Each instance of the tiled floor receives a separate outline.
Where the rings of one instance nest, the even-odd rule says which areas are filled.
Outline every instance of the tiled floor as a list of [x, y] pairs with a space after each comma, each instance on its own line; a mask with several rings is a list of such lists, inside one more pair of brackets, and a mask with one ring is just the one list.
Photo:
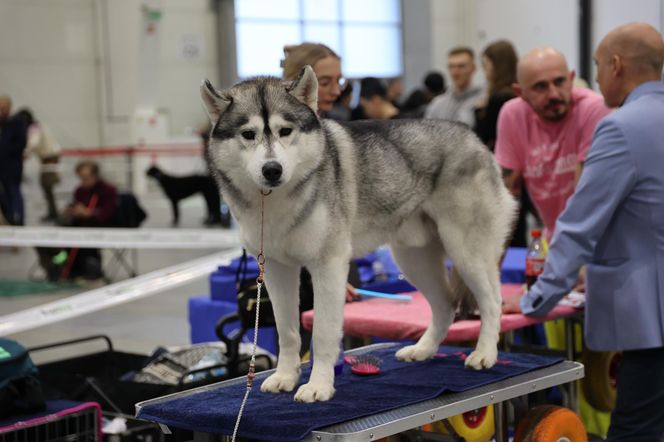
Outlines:
[[[7, 337], [17, 340], [27, 347], [98, 334], [109, 335], [117, 348], [125, 351], [148, 353], [158, 346], [185, 344], [189, 342], [189, 327], [187, 319], [187, 301], [190, 296], [209, 293], [207, 278], [201, 278], [173, 289], [138, 300], [62, 322], [18, 333]], [[140, 250], [138, 254], [139, 272], [143, 273], [210, 254], [217, 250]], [[28, 277], [28, 270], [37, 258], [33, 248], [20, 248], [13, 251], [2, 247], [0, 251], [0, 279], [20, 279]], [[15, 298], [0, 297], [0, 316], [59, 299], [80, 291], [68, 291], [55, 293], [27, 295]], [[164, 197], [157, 195], [139, 197], [149, 216], [144, 225], [148, 227], [167, 227], [170, 221], [170, 210]], [[199, 228], [205, 211], [202, 198], [191, 198], [181, 203], [181, 228]], [[38, 193], [27, 191], [26, 196], [27, 225], [38, 225], [37, 219], [43, 212], [42, 198]], [[48, 354], [44, 353], [36, 356], [37, 362], [41, 359], [60, 359], [71, 354], [80, 354], [88, 349], [80, 346]], [[100, 348], [98, 343], [94, 348]]]

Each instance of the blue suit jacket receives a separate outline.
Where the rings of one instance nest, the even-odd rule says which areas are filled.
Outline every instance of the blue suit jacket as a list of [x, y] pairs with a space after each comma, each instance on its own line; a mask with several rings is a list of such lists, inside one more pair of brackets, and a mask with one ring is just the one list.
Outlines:
[[621, 108], [604, 118], [598, 125], [576, 190], [558, 220], [544, 272], [520, 303], [524, 314], [542, 315], [552, 308], [574, 286], [580, 265], [586, 264], [587, 299], [585, 332], [587, 345], [594, 350], [622, 350], [664, 347], [664, 82], [643, 83], [630, 93]]

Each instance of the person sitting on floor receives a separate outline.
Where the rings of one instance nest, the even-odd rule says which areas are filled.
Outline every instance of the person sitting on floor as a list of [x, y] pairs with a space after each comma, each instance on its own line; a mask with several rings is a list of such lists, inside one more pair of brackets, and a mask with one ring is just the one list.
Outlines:
[[98, 163], [91, 161], [82, 161], [76, 166], [75, 170], [80, 182], [74, 193], [73, 202], [66, 207], [61, 217], [61, 223], [65, 225], [85, 227], [108, 227], [117, 206], [117, 189], [112, 185], [101, 179]]
[[[116, 188], [101, 178], [98, 164], [92, 161], [85, 160], [77, 164], [75, 170], [80, 182], [74, 193], [73, 200], [65, 209], [58, 219], [58, 224], [63, 226], [80, 227], [106, 227], [110, 226], [117, 207], [118, 196]], [[104, 278], [101, 262], [101, 254], [99, 249], [73, 249], [68, 251], [65, 259], [60, 263], [54, 262], [53, 258], [61, 253], [60, 249], [38, 248], [41, 266], [45, 269], [50, 280], [82, 278], [84, 280], [99, 280]]]

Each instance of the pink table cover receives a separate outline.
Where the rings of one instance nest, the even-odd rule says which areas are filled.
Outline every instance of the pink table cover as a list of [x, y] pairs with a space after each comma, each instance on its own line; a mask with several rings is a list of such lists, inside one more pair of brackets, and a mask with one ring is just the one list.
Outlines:
[[[397, 340], [418, 339], [425, 331], [431, 319], [431, 311], [428, 303], [422, 294], [418, 292], [408, 293], [414, 298], [410, 301], [400, 301], [378, 298], [366, 299], [359, 302], [346, 303], [344, 309], [344, 334], [357, 337], [378, 337]], [[556, 306], [546, 317], [531, 318], [521, 314], [503, 314], [501, 321], [501, 332], [509, 331], [550, 320], [558, 319], [570, 316], [577, 312], [575, 308], [564, 306]], [[453, 342], [475, 340], [479, 337], [480, 325], [480, 320], [464, 320], [453, 323], [444, 342]], [[501, 292], [503, 298], [511, 297], [521, 292], [522, 284], [503, 284]], [[313, 326], [313, 310], [302, 313], [302, 322], [305, 329], [311, 330]]]

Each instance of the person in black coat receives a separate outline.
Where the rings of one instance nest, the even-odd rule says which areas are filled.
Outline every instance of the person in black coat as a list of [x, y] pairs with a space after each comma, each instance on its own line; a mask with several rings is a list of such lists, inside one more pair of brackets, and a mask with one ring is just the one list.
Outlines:
[[516, 96], [512, 89], [512, 85], [517, 82], [516, 70], [518, 59], [517, 54], [512, 44], [506, 40], [499, 40], [486, 47], [482, 54], [482, 64], [488, 84], [488, 95], [485, 101], [478, 106], [475, 111], [476, 120], [475, 131], [492, 152], [496, 141], [498, 115], [503, 105]]
[[20, 187], [23, 173], [23, 152], [27, 143], [27, 122], [19, 115], [10, 116], [12, 103], [10, 97], [3, 94], [0, 98], [0, 209], [9, 223], [15, 225], [24, 225], [24, 208], [23, 199]]

